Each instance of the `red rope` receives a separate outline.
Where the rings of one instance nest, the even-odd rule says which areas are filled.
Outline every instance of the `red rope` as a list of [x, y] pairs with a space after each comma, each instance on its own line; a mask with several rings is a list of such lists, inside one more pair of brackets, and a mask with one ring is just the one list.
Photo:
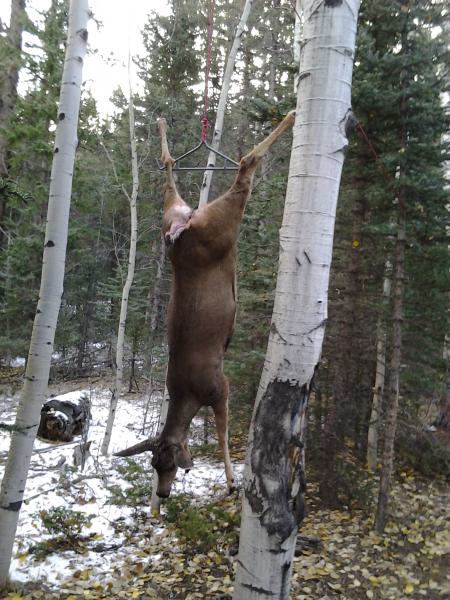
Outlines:
[[214, 0], [210, 0], [208, 15], [208, 27], [207, 50], [207, 58], [205, 68], [205, 78], [204, 101], [204, 109], [201, 121], [202, 125], [201, 134], [201, 141], [206, 142], [207, 135], [210, 124], [207, 115], [209, 104], [209, 98], [208, 94], [210, 70], [212, 58], [212, 41], [213, 31], [214, 7], [215, 9]]
[[379, 157], [368, 136], [365, 130], [361, 124], [362, 123], [358, 122], [357, 127], [359, 131], [361, 136], [368, 146], [374, 156], [376, 160], [379, 160]]
[[374, 157], [376, 162], [380, 167], [384, 174], [388, 179], [392, 179], [392, 174], [388, 170], [383, 162], [380, 158], [375, 149], [364, 128], [359, 121], [356, 126], [356, 127], [361, 137], [367, 145]]

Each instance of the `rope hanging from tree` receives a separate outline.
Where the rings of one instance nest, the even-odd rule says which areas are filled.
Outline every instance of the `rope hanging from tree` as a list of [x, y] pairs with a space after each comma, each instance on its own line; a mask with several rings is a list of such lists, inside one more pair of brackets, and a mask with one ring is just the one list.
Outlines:
[[[237, 170], [239, 167], [239, 163], [218, 150], [211, 147], [207, 142], [207, 137], [210, 124], [208, 117], [209, 101], [209, 82], [212, 59], [212, 47], [213, 29], [215, 6], [215, 0], [210, 0], [208, 11], [207, 36], [207, 50], [205, 68], [205, 83], [203, 101], [203, 113], [201, 119], [201, 131], [200, 142], [192, 149], [186, 152], [174, 160], [175, 162], [174, 171], [204, 171], [208, 170], [215, 171], [220, 171]], [[224, 160], [223, 166], [192, 166], [182, 167], [177, 165], [181, 160], [191, 155], [203, 146]], [[160, 171], [164, 170], [165, 166], [160, 164], [157, 160]]]

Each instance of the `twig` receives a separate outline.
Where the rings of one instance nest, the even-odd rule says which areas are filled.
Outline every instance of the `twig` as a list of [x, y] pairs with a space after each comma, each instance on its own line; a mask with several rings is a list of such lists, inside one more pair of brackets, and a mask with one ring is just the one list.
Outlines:
[[[42, 491], [32, 496], [26, 498], [22, 501], [26, 503], [42, 495], [44, 495], [57, 490], [62, 487], [61, 482], [59, 484], [51, 488]], [[71, 486], [77, 485], [77, 484], [89, 479], [103, 479], [102, 475], [85, 475], [73, 480], [69, 482]]]

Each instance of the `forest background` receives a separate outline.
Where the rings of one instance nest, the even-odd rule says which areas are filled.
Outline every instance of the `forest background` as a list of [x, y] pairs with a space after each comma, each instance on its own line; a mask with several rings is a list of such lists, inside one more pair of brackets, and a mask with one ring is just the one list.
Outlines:
[[[353, 81], [353, 109], [358, 123], [351, 139], [342, 180], [335, 235], [326, 338], [310, 410], [308, 469], [319, 480], [322, 500], [332, 506], [363, 500], [367, 443], [380, 339], [385, 339], [386, 382], [396, 376], [391, 356], [401, 345], [399, 420], [396, 441], [399, 462], [429, 475], [449, 476], [448, 437], [429, 430], [448, 423], [448, 204], [445, 163], [448, 158], [448, 38], [448, 12], [442, 2], [366, 0], [361, 7]], [[156, 162], [160, 152], [155, 120], [164, 115], [170, 123], [169, 135], [173, 156], [181, 154], [199, 140], [208, 2], [171, 2], [167, 16], [151, 13], [142, 28], [142, 53], [133, 59], [142, 85], [134, 98], [141, 184], [138, 204], [139, 232], [135, 281], [130, 295], [126, 337], [127, 390], [138, 392], [163, 389], [166, 352], [164, 321], [171, 273], [160, 234], [162, 177]], [[121, 293], [128, 259], [130, 216], [122, 186], [130, 187], [128, 101], [119, 87], [112, 96], [114, 115], [105, 119], [89, 91], [83, 94], [73, 191], [64, 292], [56, 337], [52, 378], [78, 379], [108, 373], [112, 369]], [[55, 0], [35, 23], [26, 18], [19, 26], [32, 34], [33, 42], [20, 53], [9, 43], [6, 27], [0, 39], [1, 63], [17, 65], [27, 83], [14, 100], [14, 112], [1, 130], [0, 215], [0, 355], [5, 368], [27, 352], [38, 294], [56, 111], [64, 54], [68, 2]], [[231, 382], [231, 415], [250, 415], [266, 350], [277, 268], [278, 232], [282, 215], [290, 148], [288, 138], [274, 148], [257, 179], [242, 226], [238, 250], [239, 301], [236, 328], [225, 366]], [[290, 1], [256, 2], [238, 58], [225, 121], [222, 151], [238, 159], [267, 133], [295, 103], [293, 42], [294, 14]], [[216, 1], [209, 117], [213, 124], [227, 52], [242, 8], [239, 2]], [[401, 279], [402, 315], [393, 311], [395, 296], [382, 293], [392, 275], [400, 212], [405, 225], [403, 274]], [[180, 174], [179, 187], [191, 206], [197, 205], [202, 173]], [[214, 198], [229, 185], [232, 174], [215, 174], [211, 194]]]

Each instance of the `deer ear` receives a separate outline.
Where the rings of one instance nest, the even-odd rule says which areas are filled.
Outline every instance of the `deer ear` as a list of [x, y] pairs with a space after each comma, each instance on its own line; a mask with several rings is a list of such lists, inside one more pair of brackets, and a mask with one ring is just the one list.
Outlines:
[[186, 446], [181, 445], [177, 448], [176, 459], [176, 465], [181, 468], [187, 470], [191, 469], [193, 466], [193, 462], [189, 452]]

